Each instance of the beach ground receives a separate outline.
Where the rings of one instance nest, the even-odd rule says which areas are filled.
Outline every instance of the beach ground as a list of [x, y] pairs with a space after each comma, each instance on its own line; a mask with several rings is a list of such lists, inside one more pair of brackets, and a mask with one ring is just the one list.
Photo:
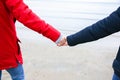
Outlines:
[[[24, 67], [26, 80], [111, 80], [113, 72], [112, 67], [112, 63], [114, 59], [118, 49], [120, 41], [118, 39], [120, 38], [117, 36], [109, 36], [109, 37], [99, 40], [96, 41], [78, 45], [73, 47], [57, 47], [54, 43], [47, 39], [42, 37], [41, 38], [40, 40], [31, 40], [27, 41], [26, 39], [20, 39], [22, 40], [21, 49], [23, 53], [24, 63]], [[3, 71], [2, 80], [11, 80], [9, 74], [5, 71]]]

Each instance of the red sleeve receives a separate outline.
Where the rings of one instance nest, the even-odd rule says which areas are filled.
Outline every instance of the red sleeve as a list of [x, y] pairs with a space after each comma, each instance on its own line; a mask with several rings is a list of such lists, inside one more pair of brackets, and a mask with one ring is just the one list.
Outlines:
[[45, 21], [41, 19], [34, 13], [33, 13], [31, 9], [29, 9], [29, 7], [22, 1], [24, 0], [5, 0], [6, 6], [7, 6], [9, 10], [17, 20], [29, 28], [37, 32], [42, 34], [44, 36], [50, 39], [55, 42], [59, 37], [60, 36], [60, 32], [58, 31], [49, 24], [45, 22]]

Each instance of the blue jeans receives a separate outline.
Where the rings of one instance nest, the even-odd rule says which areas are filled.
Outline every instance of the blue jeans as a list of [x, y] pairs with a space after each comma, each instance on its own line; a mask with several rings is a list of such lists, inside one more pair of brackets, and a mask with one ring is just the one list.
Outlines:
[[113, 78], [112, 80], [120, 80], [120, 78], [116, 75], [114, 73]]
[[[17, 64], [19, 65], [15, 68], [11, 68], [6, 70], [10, 75], [12, 79], [13, 80], [25, 80], [24, 77], [24, 73], [23, 66], [21, 64]], [[1, 80], [2, 72], [0, 69], [0, 80]]]

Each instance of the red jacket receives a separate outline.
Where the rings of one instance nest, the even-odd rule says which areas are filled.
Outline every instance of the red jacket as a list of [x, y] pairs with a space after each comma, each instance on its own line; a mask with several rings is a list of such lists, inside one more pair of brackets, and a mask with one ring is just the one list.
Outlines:
[[15, 19], [17, 20], [29, 28], [41, 34], [55, 42], [60, 36], [60, 32], [55, 29], [50, 25], [46, 23], [45, 22], [45, 21], [40, 19], [37, 15], [32, 12], [24, 2], [23, 4], [23, 0], [0, 0], [0, 11], [1, 9], [0, 14], [0, 37], [1, 35], [0, 44], [0, 70], [6, 69], [10, 68], [15, 67], [17, 66], [17, 62], [21, 63], [22, 64], [23, 62], [21, 52], [19, 48], [18, 41], [19, 43], [19, 41], [16, 35], [15, 24]]

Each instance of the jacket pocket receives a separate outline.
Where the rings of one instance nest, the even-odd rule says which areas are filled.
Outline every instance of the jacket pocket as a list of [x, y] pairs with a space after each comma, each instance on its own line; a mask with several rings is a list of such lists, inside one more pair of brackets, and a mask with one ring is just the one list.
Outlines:
[[20, 45], [18, 45], [22, 42], [18, 39], [17, 40], [17, 50], [19, 55], [21, 50], [20, 48]]

